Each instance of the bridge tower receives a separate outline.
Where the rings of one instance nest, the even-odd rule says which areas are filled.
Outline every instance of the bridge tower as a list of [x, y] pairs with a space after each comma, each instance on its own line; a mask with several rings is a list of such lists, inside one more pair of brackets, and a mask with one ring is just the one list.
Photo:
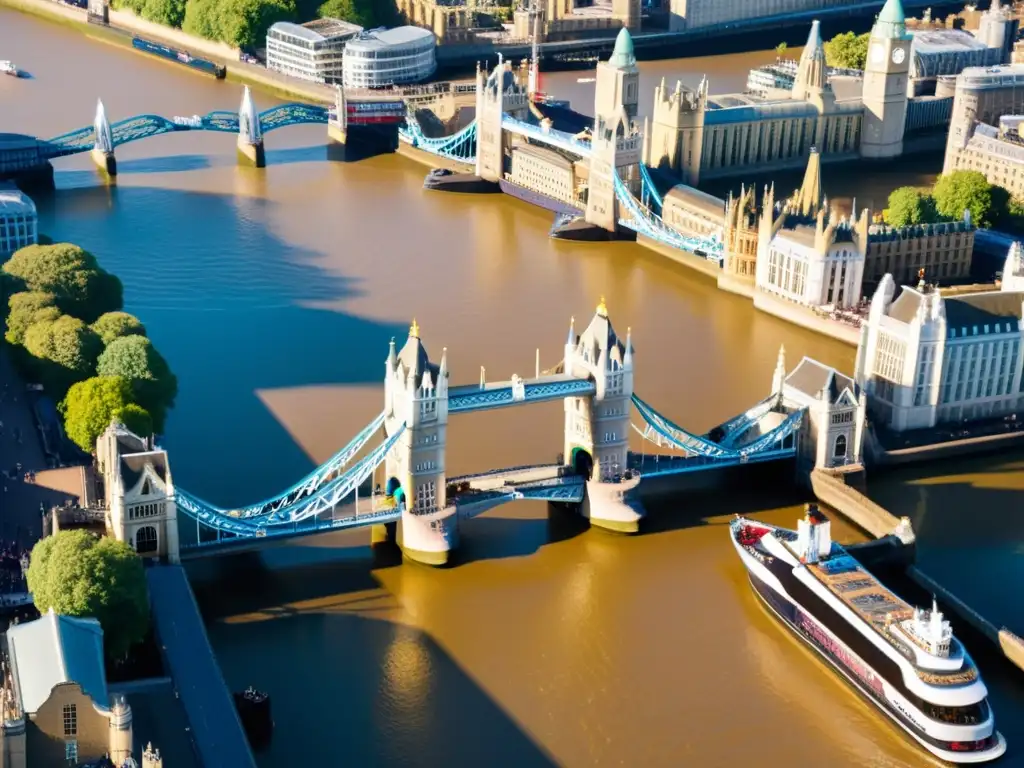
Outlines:
[[100, 170], [109, 180], [113, 180], [116, 176], [117, 171], [112, 132], [102, 101], [98, 100], [94, 122], [95, 140], [94, 146], [91, 152], [92, 159]]
[[239, 112], [239, 135], [237, 141], [238, 158], [241, 163], [251, 165], [258, 168], [265, 168], [265, 159], [264, 142], [258, 114], [249, 87], [245, 86]]
[[432, 363], [421, 341], [419, 327], [414, 319], [405, 344], [398, 353], [392, 338], [386, 363], [385, 388], [385, 431], [390, 437], [405, 423], [405, 431], [386, 457], [387, 491], [403, 509], [397, 532], [397, 540], [405, 555], [413, 560], [433, 565], [445, 564], [450, 550], [457, 546], [457, 516], [446, 510], [445, 448], [448, 413], [448, 385], [447, 350], [443, 350], [439, 365]]
[[496, 182], [504, 177], [505, 161], [502, 121], [504, 114], [509, 113], [516, 117], [522, 117], [528, 109], [530, 100], [528, 89], [520, 84], [511, 67], [499, 53], [497, 66], [486, 76], [478, 64], [476, 78], [476, 124], [477, 128], [476, 175], [488, 181]]
[[589, 167], [589, 177], [585, 221], [613, 233], [617, 231], [619, 218], [619, 203], [617, 186], [619, 182], [633, 195], [638, 195], [640, 187], [639, 165], [642, 142], [642, 136], [635, 123], [631, 122], [624, 108], [620, 106], [618, 112], [609, 116], [599, 115], [595, 118]]
[[328, 139], [344, 145], [347, 143], [348, 118], [347, 103], [343, 86], [337, 84], [335, 92], [335, 108], [333, 114], [328, 116]]
[[628, 441], [633, 390], [633, 351], [629, 329], [624, 342], [616, 333], [609, 318], [603, 297], [584, 333], [577, 336], [574, 321], [571, 321], [563, 357], [564, 373], [581, 378], [590, 378], [595, 382], [596, 392], [593, 396], [571, 397], [565, 399], [564, 461], [578, 472], [588, 477], [587, 490], [583, 511], [593, 525], [621, 532], [637, 532], [643, 512], [642, 507], [626, 498], [639, 483], [639, 478], [624, 480], [623, 475], [628, 467]]

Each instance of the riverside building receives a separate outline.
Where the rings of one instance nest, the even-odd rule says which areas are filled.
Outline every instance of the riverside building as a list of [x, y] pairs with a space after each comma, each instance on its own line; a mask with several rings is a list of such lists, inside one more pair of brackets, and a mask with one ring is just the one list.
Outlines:
[[5, 260], [20, 248], [38, 243], [38, 223], [37, 210], [33, 201], [13, 185], [0, 182], [0, 261]]
[[895, 281], [888, 275], [884, 276], [872, 299], [869, 315], [862, 328], [854, 378], [869, 394], [869, 409], [880, 424], [893, 431], [930, 428], [942, 423], [958, 423], [1016, 413], [1022, 404], [1021, 379], [1024, 293], [1018, 280], [1011, 280], [1002, 291], [946, 296], [922, 281], [915, 287], [904, 287], [897, 297]]
[[289, 22], [277, 22], [268, 29], [266, 40], [266, 54], [267, 68], [290, 76], [317, 83], [334, 84], [341, 83], [343, 78], [343, 54], [346, 43], [364, 29], [360, 26], [336, 19], [322, 18], [301, 25]]
[[437, 69], [435, 56], [436, 38], [430, 31], [412, 26], [405, 26], [392, 29], [379, 29], [361, 33], [349, 41], [345, 46], [344, 77], [344, 87], [361, 88], [375, 88], [419, 82], [431, 76]]

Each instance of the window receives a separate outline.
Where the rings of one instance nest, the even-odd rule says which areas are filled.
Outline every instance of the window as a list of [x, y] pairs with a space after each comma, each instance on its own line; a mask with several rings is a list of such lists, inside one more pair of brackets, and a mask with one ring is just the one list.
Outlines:
[[425, 513], [434, 511], [436, 508], [436, 483], [432, 481], [427, 483], [423, 483], [417, 486], [414, 510], [415, 513]]
[[150, 482], [148, 478], [144, 482], [141, 491], [141, 495], [149, 495], [151, 492]]
[[63, 705], [63, 715], [64, 733], [65, 737], [77, 736], [77, 712], [75, 704]]
[[834, 450], [834, 456], [837, 458], [845, 458], [847, 450], [847, 439], [845, 435], [838, 435], [835, 441]]
[[157, 533], [155, 527], [151, 526], [144, 526], [137, 531], [136, 538], [136, 552], [140, 554], [145, 554], [157, 551], [158, 545]]
[[73, 766], [78, 765], [78, 745], [76, 739], [72, 739], [65, 742], [65, 758], [68, 765]]

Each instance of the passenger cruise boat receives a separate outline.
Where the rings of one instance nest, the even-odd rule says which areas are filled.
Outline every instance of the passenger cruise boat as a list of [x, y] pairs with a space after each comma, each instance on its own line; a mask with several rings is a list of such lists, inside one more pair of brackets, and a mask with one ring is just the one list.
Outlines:
[[886, 588], [839, 545], [830, 539], [830, 524], [815, 505], [808, 505], [806, 517], [799, 521], [797, 532], [738, 517], [731, 525], [731, 537], [758, 597], [802, 640], [821, 655], [851, 683], [931, 753], [952, 763], [977, 763], [991, 761], [1005, 753], [1006, 741], [995, 729], [994, 718], [979, 671], [934, 603], [930, 611], [913, 608]]
[[0, 73], [16, 77], [20, 77], [20, 71], [13, 62], [6, 60], [0, 60]]

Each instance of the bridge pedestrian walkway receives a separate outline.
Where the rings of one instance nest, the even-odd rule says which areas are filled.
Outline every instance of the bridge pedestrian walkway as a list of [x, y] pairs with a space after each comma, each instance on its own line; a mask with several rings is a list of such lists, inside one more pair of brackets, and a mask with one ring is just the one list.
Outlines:
[[227, 686], [208, 639], [194, 596], [182, 566], [161, 565], [148, 568], [146, 573], [156, 631], [169, 672], [187, 715], [195, 747], [204, 768], [255, 768], [255, 761]]

